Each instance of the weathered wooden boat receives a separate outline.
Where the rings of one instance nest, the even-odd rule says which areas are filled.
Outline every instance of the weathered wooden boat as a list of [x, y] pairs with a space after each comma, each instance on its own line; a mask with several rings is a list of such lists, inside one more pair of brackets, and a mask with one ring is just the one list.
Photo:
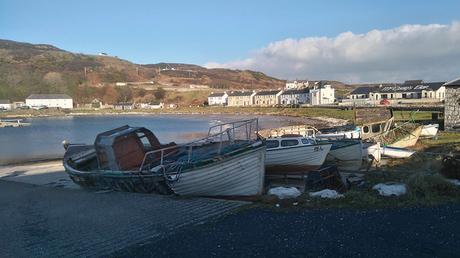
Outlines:
[[382, 144], [386, 146], [401, 148], [405, 148], [413, 146], [416, 144], [421, 134], [422, 126], [413, 123], [407, 122], [400, 125], [395, 125], [395, 127], [383, 134], [375, 136], [374, 139]]
[[267, 146], [266, 161], [265, 160], [267, 174], [275, 174], [302, 173], [318, 169], [323, 165], [330, 150], [332, 145], [331, 143], [325, 143], [317, 142], [312, 138], [297, 136], [283, 135], [285, 136], [268, 138], [265, 141]]
[[264, 174], [265, 146], [257, 134], [257, 119], [219, 125], [211, 128], [207, 137], [188, 143], [179, 145], [172, 143], [164, 145], [160, 143], [153, 133], [144, 128], [124, 126], [98, 135], [94, 145], [68, 145], [64, 160], [65, 169], [74, 182], [84, 187], [91, 187], [101, 189], [113, 189], [119, 191], [173, 193], [181, 195], [218, 196], [244, 196], [261, 194], [263, 190]]
[[421, 132], [420, 137], [427, 138], [431, 138], [436, 137], [437, 134], [439, 129], [439, 124], [427, 124], [429, 125], [424, 125]]

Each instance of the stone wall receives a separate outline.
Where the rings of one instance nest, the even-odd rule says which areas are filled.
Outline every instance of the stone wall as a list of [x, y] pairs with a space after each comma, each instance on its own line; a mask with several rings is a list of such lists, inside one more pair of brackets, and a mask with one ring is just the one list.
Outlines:
[[446, 131], [460, 131], [460, 86], [450, 86], [446, 87], [445, 110], [444, 123], [444, 127]]

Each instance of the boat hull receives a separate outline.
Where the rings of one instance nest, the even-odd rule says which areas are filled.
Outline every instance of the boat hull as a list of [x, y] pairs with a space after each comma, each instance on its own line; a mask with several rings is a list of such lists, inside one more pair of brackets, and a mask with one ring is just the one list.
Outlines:
[[407, 158], [411, 156], [415, 153], [415, 151], [403, 148], [399, 148], [387, 146], [383, 146], [381, 149], [382, 153], [382, 155], [387, 157], [394, 158]]
[[345, 170], [352, 171], [360, 169], [362, 164], [363, 148], [362, 142], [359, 140], [339, 140], [337, 141], [330, 141], [332, 144], [331, 150], [329, 152], [326, 159], [329, 162], [334, 162], [337, 166], [339, 170]]
[[263, 190], [265, 171], [264, 162], [265, 164], [265, 146], [261, 146], [225, 159], [217, 162], [214, 162], [205, 166], [181, 172], [180, 174], [168, 174], [178, 178], [177, 181], [170, 182], [169, 185], [173, 192], [179, 195], [208, 196], [249, 196], [262, 194]]
[[399, 140], [387, 146], [401, 148], [405, 148], [414, 146], [417, 142], [420, 136], [422, 130], [422, 126], [418, 126], [417, 128], [400, 140]]
[[118, 191], [148, 193], [156, 192], [162, 194], [170, 194], [171, 192], [165, 183], [164, 175], [154, 174], [142, 174], [124, 171], [93, 171], [89, 172], [83, 171], [79, 171], [73, 168], [65, 162], [64, 163], [65, 169], [72, 181], [84, 188], [99, 190], [104, 190], [108, 189]]
[[332, 144], [316, 144], [314, 145], [304, 145], [293, 147], [267, 150], [266, 159], [266, 173], [268, 174], [301, 173], [306, 172], [320, 168], [324, 163], [331, 148]]
[[428, 125], [424, 125], [421, 132], [420, 137], [429, 138], [435, 137], [437, 135], [439, 127], [439, 124], [430, 124]]

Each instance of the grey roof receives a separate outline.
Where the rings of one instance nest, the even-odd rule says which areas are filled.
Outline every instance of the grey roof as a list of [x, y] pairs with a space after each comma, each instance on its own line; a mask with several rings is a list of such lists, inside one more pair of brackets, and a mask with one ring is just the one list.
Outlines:
[[222, 93], [212, 93], [207, 97], [220, 97], [224, 96], [225, 92], [220, 92]]
[[460, 78], [456, 78], [458, 79], [455, 79], [451, 81], [445, 83], [444, 86], [460, 86]]
[[377, 88], [379, 93], [383, 93], [404, 92], [420, 92], [423, 90], [431, 90], [435, 91], [439, 89], [446, 82], [432, 82], [434, 83], [413, 84], [406, 84], [395, 86], [386, 86], [379, 88]]
[[26, 98], [27, 99], [71, 99], [73, 98], [66, 94], [33, 94]]
[[256, 93], [256, 96], [269, 95], [275, 95], [279, 93], [280, 93], [281, 90], [271, 90], [269, 91], [261, 91]]
[[444, 82], [435, 82], [429, 83], [417, 84], [415, 80], [411, 81], [407, 81], [401, 85], [390, 85], [378, 87], [368, 87], [366, 86], [357, 88], [350, 93], [352, 95], [359, 94], [380, 93], [390, 93], [413, 92], [420, 92], [423, 90], [430, 90], [435, 91], [444, 85]]
[[366, 95], [370, 93], [371, 92], [376, 91], [375, 89], [379, 90], [378, 89], [378, 87], [374, 87], [362, 86], [364, 87], [359, 87], [353, 90], [350, 94], [352, 95], [359, 94], [359, 95], [366, 94]]
[[302, 94], [309, 93], [310, 90], [307, 88], [303, 88], [305, 89], [296, 89], [288, 90], [284, 91], [281, 95], [287, 95]]
[[236, 92], [231, 92], [227, 94], [230, 96], [250, 96], [254, 93], [251, 91], [234, 91]]
[[10, 104], [10, 101], [5, 99], [0, 99], [0, 104]]
[[423, 81], [424, 80], [407, 80], [402, 84], [407, 85], [419, 85], [424, 84]]

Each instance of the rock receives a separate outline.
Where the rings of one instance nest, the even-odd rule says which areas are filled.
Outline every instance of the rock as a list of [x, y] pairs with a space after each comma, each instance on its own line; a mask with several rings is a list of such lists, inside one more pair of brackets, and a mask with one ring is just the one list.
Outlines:
[[344, 197], [344, 195], [343, 194], [339, 194], [337, 191], [329, 189], [325, 189], [317, 192], [311, 192], [308, 194], [312, 197], [318, 197], [322, 198], [335, 199]]
[[405, 184], [387, 184], [382, 183], [375, 185], [371, 188], [374, 190], [377, 190], [381, 196], [400, 196], [406, 194], [407, 191], [406, 186]]
[[274, 195], [278, 197], [280, 199], [286, 199], [295, 198], [301, 195], [301, 192], [295, 187], [274, 187], [276, 188], [272, 188], [268, 191], [268, 195]]

